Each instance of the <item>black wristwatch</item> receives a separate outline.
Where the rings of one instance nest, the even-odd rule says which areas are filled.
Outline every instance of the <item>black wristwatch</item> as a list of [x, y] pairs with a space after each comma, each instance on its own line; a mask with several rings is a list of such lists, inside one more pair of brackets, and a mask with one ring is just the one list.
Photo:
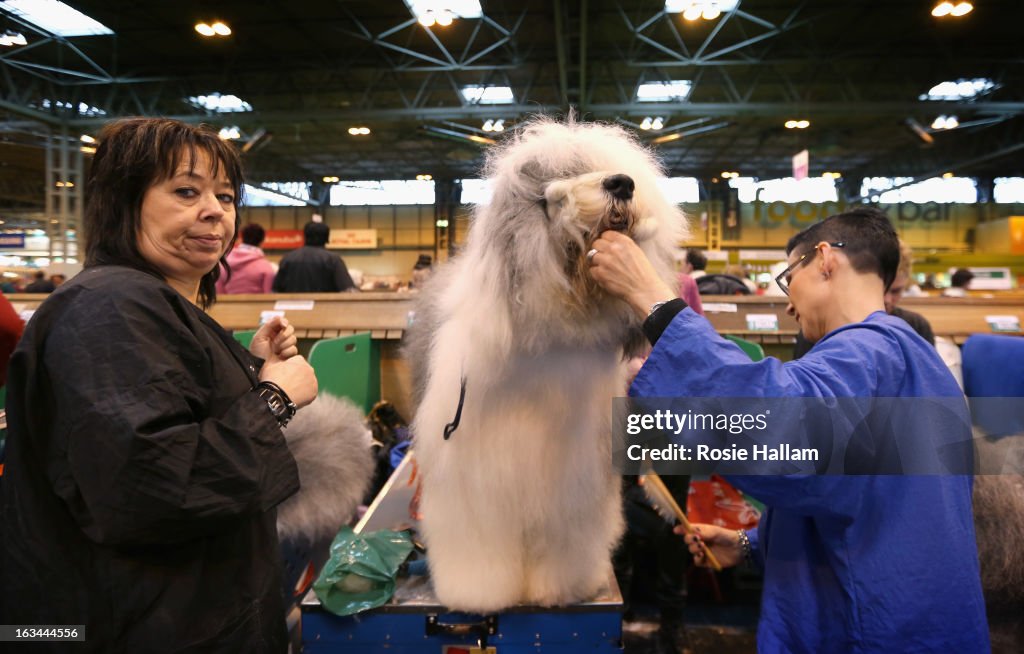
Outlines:
[[273, 417], [278, 420], [281, 427], [285, 427], [294, 416], [297, 410], [297, 406], [293, 403], [283, 389], [273, 382], [266, 381], [262, 381], [254, 388], [258, 393], [259, 397], [265, 401]]

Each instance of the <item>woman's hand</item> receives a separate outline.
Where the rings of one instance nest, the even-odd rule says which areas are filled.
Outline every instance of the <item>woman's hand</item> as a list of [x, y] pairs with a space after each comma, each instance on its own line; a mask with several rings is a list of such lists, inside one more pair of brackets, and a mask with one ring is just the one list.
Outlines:
[[710, 567], [700, 541], [706, 544], [723, 568], [732, 567], [740, 563], [743, 557], [743, 552], [737, 532], [708, 524], [694, 524], [695, 533], [690, 533], [681, 525], [677, 525], [673, 530], [675, 534], [683, 535], [696, 565], [703, 567]]
[[656, 303], [675, 299], [677, 296], [658, 275], [644, 253], [634, 241], [625, 235], [613, 230], [604, 232], [591, 246], [597, 252], [590, 257], [590, 274], [595, 281], [611, 294], [624, 300], [632, 306], [642, 318], [646, 318], [652, 305]]
[[283, 360], [298, 355], [297, 342], [294, 327], [282, 316], [275, 316], [259, 328], [253, 338], [249, 348], [251, 353], [265, 360], [269, 360], [273, 356]]
[[260, 381], [269, 381], [279, 386], [288, 396], [291, 401], [298, 407], [306, 406], [316, 398], [318, 390], [317, 380], [313, 369], [302, 356], [292, 356], [287, 359], [281, 359], [272, 355], [261, 368], [259, 377]]

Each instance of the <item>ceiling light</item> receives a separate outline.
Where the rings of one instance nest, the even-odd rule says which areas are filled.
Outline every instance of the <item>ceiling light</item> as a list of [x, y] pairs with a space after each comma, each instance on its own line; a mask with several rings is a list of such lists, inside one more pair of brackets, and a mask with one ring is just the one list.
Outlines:
[[943, 180], [944, 179], [949, 179], [954, 177], [954, 173], [952, 172], [947, 172], [942, 175]]
[[989, 78], [975, 78], [943, 82], [932, 87], [927, 94], [923, 94], [918, 98], [922, 100], [945, 101], [956, 101], [974, 98], [995, 88], [995, 83]]
[[493, 131], [500, 132], [504, 131], [504, 123], [503, 119], [499, 119], [494, 122], [492, 127]]
[[415, 177], [417, 181], [430, 181], [433, 179], [431, 174], [419, 174]]
[[694, 21], [700, 18], [702, 11], [700, 7], [696, 4], [692, 4], [683, 11], [682, 14], [683, 18], [688, 21]]
[[234, 95], [223, 95], [219, 93], [213, 93], [208, 95], [194, 96], [188, 98], [188, 102], [197, 107], [218, 113], [248, 112], [253, 110], [252, 106], [247, 102]]
[[946, 130], [953, 129], [959, 126], [958, 118], [955, 116], [950, 116], [940, 115], [932, 122], [931, 127], [934, 130]]
[[510, 104], [514, 102], [514, 96], [512, 90], [509, 86], [496, 86], [468, 85], [462, 87], [461, 92], [465, 100], [470, 103], [477, 104]]
[[80, 149], [81, 152], [87, 154], [94, 154], [96, 151], [96, 147], [90, 146], [81, 146]]
[[[461, 18], [466, 19], [483, 17], [483, 13], [479, 0], [405, 0], [406, 5], [419, 23], [425, 27], [432, 27], [435, 23], [442, 26], [450, 25], [453, 18]], [[426, 18], [429, 13], [430, 17]]]
[[650, 117], [645, 117], [641, 123], [640, 128], [644, 130], [651, 130], [652, 120]]
[[489, 131], [487, 132], [493, 131], [493, 120], [489, 119], [482, 124], [482, 130], [485, 131]]
[[226, 36], [231, 35], [232, 31], [224, 22], [218, 21], [211, 25], [212, 30], [218, 35], [222, 36]]
[[82, 143], [92, 144], [96, 142], [96, 139], [90, 135], [84, 134], [79, 137]]
[[665, 102], [675, 100], [683, 100], [688, 96], [692, 88], [692, 81], [688, 80], [671, 80], [667, 82], [659, 82], [643, 83], [638, 86], [636, 93], [636, 100], [644, 102]]
[[716, 19], [720, 16], [722, 12], [715, 4], [711, 4], [704, 7], [704, 8], [700, 16], [706, 20], [712, 20]]
[[810, 123], [809, 121], [804, 119], [805, 120], [799, 120], [797, 123], [796, 127], [800, 129], [804, 129], [808, 127], [809, 127]]
[[339, 177], [335, 176], [324, 176], [321, 180], [325, 183], [336, 183], [340, 181]]
[[241, 136], [239, 127], [235, 126], [225, 126], [220, 129], [218, 136], [223, 140], [230, 140], [239, 139]]
[[0, 37], [0, 46], [5, 46], [9, 47], [17, 45], [26, 45], [27, 43], [26, 37], [22, 33], [11, 30], [6, 30]]
[[101, 35], [113, 34], [112, 30], [92, 18], [57, 0], [8, 0], [0, 2], [0, 6], [12, 14], [54, 35], [66, 37]]
[[824, 172], [822, 175], [823, 178], [835, 179], [839, 179], [841, 177], [841, 173], [835, 172]]
[[664, 127], [664, 123], [662, 117], [655, 117], [651, 124], [651, 129], [656, 130], [660, 130]]
[[952, 2], [945, 1], [936, 5], [931, 11], [931, 15], [935, 17], [943, 17], [949, 15], [952, 11], [954, 7]]
[[348, 128], [348, 133], [355, 136], [358, 135], [370, 135], [371, 131], [368, 127], [362, 126], [356, 126]]
[[216, 33], [212, 27], [206, 23], [200, 22], [195, 25], [195, 31], [202, 35], [206, 37], [213, 37]]
[[959, 2], [956, 6], [952, 8], [950, 14], [955, 17], [960, 17], [967, 14], [973, 10], [973, 5], [969, 2]]

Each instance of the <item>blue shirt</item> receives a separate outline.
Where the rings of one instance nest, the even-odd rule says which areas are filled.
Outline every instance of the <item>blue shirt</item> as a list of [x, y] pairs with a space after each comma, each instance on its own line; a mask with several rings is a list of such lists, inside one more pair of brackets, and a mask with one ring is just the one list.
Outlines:
[[[964, 476], [746, 476], [730, 478], [738, 487], [765, 503], [767, 508], [757, 530], [749, 533], [765, 572], [761, 619], [758, 630], [758, 652], [988, 652], [990, 648], [973, 525], [970, 477]], [[686, 308], [667, 326], [629, 392], [636, 397], [955, 397], [963, 394], [934, 349], [901, 320], [876, 311], [864, 321], [832, 330], [802, 359], [786, 363], [770, 358], [754, 363], [733, 344], [719, 337], [705, 319]]]

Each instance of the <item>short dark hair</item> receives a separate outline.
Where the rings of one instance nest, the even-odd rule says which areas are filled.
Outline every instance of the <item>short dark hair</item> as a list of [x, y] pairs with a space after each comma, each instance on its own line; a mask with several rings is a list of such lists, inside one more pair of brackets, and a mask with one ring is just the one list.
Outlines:
[[790, 239], [786, 247], [787, 256], [796, 251], [802, 255], [821, 242], [844, 242], [843, 251], [856, 271], [860, 273], [873, 272], [881, 278], [887, 291], [895, 277], [899, 266], [900, 256], [899, 241], [891, 222], [885, 213], [874, 207], [859, 207], [840, 214], [834, 215], [801, 231]]
[[330, 231], [328, 226], [321, 222], [309, 222], [304, 227], [304, 237], [305, 245], [310, 246], [322, 246], [326, 244], [329, 238]]
[[241, 232], [242, 241], [246, 244], [257, 247], [261, 245], [265, 239], [265, 230], [260, 224], [250, 223], [243, 228]]
[[694, 270], [705, 270], [707, 265], [707, 257], [703, 252], [697, 249], [689, 248], [686, 253], [686, 262], [690, 264]]
[[[219, 138], [217, 132], [204, 125], [191, 125], [165, 118], [129, 118], [110, 123], [100, 133], [98, 146], [86, 179], [83, 222], [85, 245], [85, 267], [104, 265], [125, 265], [164, 279], [162, 274], [140, 254], [137, 241], [144, 195], [151, 186], [174, 175], [180, 162], [185, 159], [195, 165], [198, 150], [204, 152], [212, 162], [214, 175], [218, 175], [222, 166], [233, 189], [236, 219], [235, 236], [240, 222], [238, 209], [242, 201], [243, 177], [239, 155], [233, 146]], [[219, 264], [201, 278], [198, 301], [203, 308], [208, 308], [216, 298], [215, 283], [221, 273]], [[230, 251], [235, 241], [233, 237], [225, 251]], [[227, 265], [223, 256], [220, 263]]]
[[966, 288], [975, 275], [969, 270], [961, 267], [954, 272], [951, 278], [951, 287]]

